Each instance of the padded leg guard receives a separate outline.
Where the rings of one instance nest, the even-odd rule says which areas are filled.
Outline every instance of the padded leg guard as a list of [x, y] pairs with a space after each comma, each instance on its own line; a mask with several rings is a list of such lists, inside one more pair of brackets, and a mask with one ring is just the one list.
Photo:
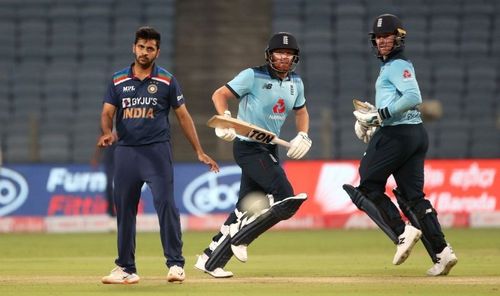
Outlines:
[[354, 204], [361, 210], [365, 212], [394, 243], [398, 245], [398, 236], [390, 226], [390, 224], [375, 204], [356, 188], [348, 184], [344, 184], [343, 188], [347, 193], [350, 197]]
[[[396, 198], [400, 208], [403, 213], [408, 219], [413, 226], [421, 230], [421, 226], [416, 214], [412, 211], [407, 203], [403, 198], [401, 193], [396, 187], [393, 191]], [[429, 255], [434, 263], [438, 262], [437, 259], [436, 254], [433, 250], [432, 245], [428, 239], [424, 232], [421, 240], [425, 247]]]
[[424, 236], [429, 242], [432, 248], [433, 252], [437, 254], [441, 252], [447, 245], [439, 222], [437, 218], [437, 213], [428, 200], [422, 198], [418, 200], [413, 202], [407, 200], [407, 204], [410, 209], [415, 215], [421, 227], [421, 230]]
[[213, 251], [205, 265], [205, 270], [212, 271], [219, 267], [222, 268], [226, 265], [231, 258], [233, 254], [231, 249], [230, 244], [231, 239], [229, 235], [224, 235], [221, 239], [218, 246]]
[[281, 201], [274, 203], [270, 208], [266, 210], [254, 219], [249, 219], [247, 223], [241, 223], [240, 228], [232, 237], [231, 244], [236, 246], [243, 245], [248, 245], [252, 242], [259, 236], [266, 231], [279, 222], [290, 218], [295, 214], [301, 205], [307, 198], [307, 194], [299, 194], [299, 195], [287, 198]]

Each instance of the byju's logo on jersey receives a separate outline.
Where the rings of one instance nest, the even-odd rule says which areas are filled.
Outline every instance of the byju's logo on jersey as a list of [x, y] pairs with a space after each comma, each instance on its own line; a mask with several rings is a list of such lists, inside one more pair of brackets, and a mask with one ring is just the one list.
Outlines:
[[122, 107], [123, 109], [131, 107], [131, 98], [122, 98]]
[[13, 170], [5, 168], [0, 168], [0, 217], [6, 215], [15, 211], [23, 205], [26, 200], [28, 196], [28, 185], [26, 179], [20, 174]]
[[285, 102], [284, 99], [280, 98], [279, 98], [277, 102], [273, 107], [273, 113], [277, 114], [281, 114], [285, 112], [286, 108]]

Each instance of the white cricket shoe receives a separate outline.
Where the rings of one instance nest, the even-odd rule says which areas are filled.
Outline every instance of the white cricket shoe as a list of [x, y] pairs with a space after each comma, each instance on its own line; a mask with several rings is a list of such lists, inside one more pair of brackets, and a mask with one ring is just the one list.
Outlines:
[[434, 276], [447, 275], [453, 267], [457, 264], [458, 260], [454, 252], [449, 244], [443, 250], [442, 252], [436, 255], [438, 262], [434, 264], [431, 268], [427, 270], [427, 275]]
[[231, 243], [231, 249], [234, 255], [239, 261], [243, 262], [247, 262], [248, 258], [247, 247], [247, 245], [237, 245], [239, 246], [233, 245]]
[[180, 283], [184, 281], [185, 279], [185, 273], [183, 268], [179, 266], [175, 265], [174, 265], [169, 268], [169, 271], [167, 275], [167, 281], [170, 282], [178, 282]]
[[194, 267], [206, 273], [207, 273], [215, 278], [228, 278], [233, 277], [233, 273], [230, 271], [226, 271], [222, 268], [219, 267], [211, 271], [206, 270], [205, 265], [209, 258], [204, 252], [202, 255], [198, 255], [198, 258], [196, 263]]
[[403, 263], [407, 259], [411, 252], [413, 247], [419, 240], [422, 234], [420, 230], [412, 226], [407, 224], [404, 231], [398, 238], [399, 241], [397, 247], [396, 253], [393, 260], [393, 265], [399, 265]]
[[104, 276], [101, 280], [103, 284], [135, 284], [139, 282], [140, 278], [137, 274], [133, 273], [129, 273], [125, 272], [124, 268], [117, 266], [110, 272], [110, 274], [106, 276]]

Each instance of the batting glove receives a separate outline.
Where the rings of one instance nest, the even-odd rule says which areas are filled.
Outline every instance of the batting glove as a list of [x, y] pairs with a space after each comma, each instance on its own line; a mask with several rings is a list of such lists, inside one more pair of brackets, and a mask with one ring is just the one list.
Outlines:
[[391, 117], [387, 107], [385, 108], [376, 110], [376, 109], [371, 110], [367, 111], [359, 110], [354, 111], [353, 113], [357, 120], [358, 121], [363, 125], [370, 126], [380, 126], [383, 120]]
[[362, 140], [364, 143], [368, 143], [371, 139], [377, 127], [373, 126], [372, 127], [366, 126], [362, 124], [358, 121], [356, 121], [354, 128], [355, 129], [355, 133], [358, 139]]
[[290, 147], [287, 153], [287, 156], [292, 159], [300, 159], [304, 157], [311, 147], [312, 145], [312, 141], [305, 132], [299, 132], [295, 138], [290, 141], [291, 146]]
[[[234, 128], [215, 128], [215, 132], [216, 136], [224, 140], [229, 142], [233, 141], [236, 137], [236, 133]], [[229, 110], [225, 110], [227, 111], [224, 111], [224, 116], [229, 117], [231, 117], [231, 113]]]

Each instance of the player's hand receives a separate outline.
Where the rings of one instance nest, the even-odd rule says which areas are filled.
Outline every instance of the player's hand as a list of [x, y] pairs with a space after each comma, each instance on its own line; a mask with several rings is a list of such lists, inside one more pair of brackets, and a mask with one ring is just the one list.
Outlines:
[[117, 139], [116, 135], [112, 133], [108, 133], [101, 135], [98, 140], [97, 145], [99, 147], [104, 147], [111, 146]]
[[217, 163], [209, 156], [206, 154], [202, 152], [203, 153], [198, 154], [198, 157], [199, 161], [208, 165], [211, 171], [218, 173], [219, 171], [219, 167]]
[[376, 127], [374, 126], [372, 127], [366, 126], [362, 124], [358, 121], [356, 121], [354, 128], [355, 129], [355, 133], [358, 139], [362, 140], [364, 143], [368, 143], [371, 139], [376, 130]]
[[292, 159], [300, 159], [304, 157], [311, 147], [312, 145], [312, 141], [305, 132], [299, 132], [295, 138], [290, 141], [291, 146], [287, 152], [287, 156]]
[[[215, 128], [215, 132], [217, 136], [218, 137], [224, 140], [229, 142], [233, 141], [236, 137], [236, 133], [234, 128]], [[228, 109], [224, 112], [224, 116], [227, 117], [231, 117], [231, 113]]]
[[229, 142], [233, 141], [236, 137], [236, 133], [234, 128], [215, 128], [215, 132], [217, 136], [218, 137], [224, 140]]
[[354, 126], [355, 133], [358, 139], [359, 139], [363, 141], [366, 135], [368, 128], [368, 126], [365, 126], [361, 124], [357, 119]]
[[353, 112], [353, 113], [357, 120], [358, 121], [363, 125], [368, 126], [379, 126], [381, 125], [382, 119], [377, 109], [368, 111], [357, 110]]

